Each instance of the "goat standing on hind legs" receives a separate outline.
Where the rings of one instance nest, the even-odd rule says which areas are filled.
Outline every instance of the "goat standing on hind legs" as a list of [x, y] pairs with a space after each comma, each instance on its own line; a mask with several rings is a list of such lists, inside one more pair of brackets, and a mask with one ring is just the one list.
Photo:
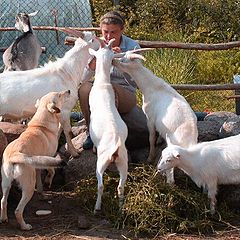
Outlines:
[[[156, 150], [155, 146], [156, 138], [156, 131], [166, 140], [166, 133], [174, 144], [184, 147], [188, 147], [197, 143], [198, 134], [197, 123], [197, 119], [187, 100], [166, 82], [162, 79], [153, 74], [154, 73], [142, 65], [139, 59], [143, 59], [141, 55], [128, 51], [123, 58], [124, 59], [118, 60], [114, 59], [113, 65], [117, 67], [119, 70], [128, 74], [133, 78], [143, 95], [143, 103], [142, 108], [147, 118], [147, 123], [149, 131], [150, 152], [149, 153], [148, 162], [152, 163], [156, 155]], [[166, 173], [168, 183], [174, 183], [174, 173], [173, 169], [169, 169]], [[139, 49], [138, 51], [143, 51], [143, 49]]]
[[120, 174], [120, 178], [118, 187], [119, 207], [122, 208], [124, 196], [124, 186], [127, 178], [128, 170], [128, 157], [125, 142], [128, 134], [127, 127], [123, 120], [121, 118], [115, 105], [115, 97], [113, 88], [110, 82], [110, 69], [112, 66], [112, 59], [114, 58], [114, 54], [111, 48], [114, 39], [110, 40], [108, 46], [101, 42], [101, 47], [97, 52], [89, 48], [89, 52], [96, 57], [96, 67], [94, 84], [90, 92], [89, 101], [90, 109], [91, 113], [90, 118], [90, 135], [97, 150], [97, 159], [96, 174], [98, 182], [98, 194], [94, 212], [101, 211], [101, 200], [104, 188], [103, 183], [103, 173], [111, 162], [115, 163]]

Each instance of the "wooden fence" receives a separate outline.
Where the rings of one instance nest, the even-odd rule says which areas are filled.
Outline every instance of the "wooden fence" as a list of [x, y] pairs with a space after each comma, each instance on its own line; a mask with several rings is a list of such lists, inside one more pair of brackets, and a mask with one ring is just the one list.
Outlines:
[[[210, 51], [223, 50], [227, 50], [240, 47], [240, 41], [237, 41], [225, 43], [210, 44], [200, 43], [189, 43], [175, 42], [153, 41], [149, 41], [137, 40], [137, 41], [141, 47], [158, 48], [173, 48], [191, 50], [199, 50]], [[170, 85], [177, 90], [203, 91], [210, 91], [231, 90], [235, 90], [235, 94], [226, 98], [230, 99], [235, 98], [236, 104], [236, 113], [240, 116], [240, 83], [235, 83], [231, 84], [220, 84], [206, 85], [184, 84], [176, 84]], [[70, 29], [81, 31], [100, 31], [99, 27], [94, 28], [94, 27], [89, 28], [67, 27], [63, 27], [41, 26], [33, 26], [33, 30], [43, 30], [64, 31]], [[73, 45], [77, 37], [66, 36], [64, 45]], [[17, 29], [10, 27], [6, 28], [0, 28], [0, 32], [3, 31], [14, 31]], [[0, 47], [0, 52], [5, 51], [6, 47]], [[43, 49], [44, 52], [44, 46]]]

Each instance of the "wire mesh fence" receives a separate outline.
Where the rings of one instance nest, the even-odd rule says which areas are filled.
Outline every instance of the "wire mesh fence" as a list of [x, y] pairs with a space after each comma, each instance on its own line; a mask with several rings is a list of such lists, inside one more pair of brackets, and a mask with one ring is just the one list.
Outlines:
[[[75, 0], [71, 1], [55, 0], [0, 0], [0, 27], [14, 27], [15, 23], [15, 17], [17, 13], [22, 12], [30, 13], [38, 10], [38, 14], [36, 16], [31, 18], [32, 26], [56, 26], [65, 27], [69, 26], [76, 27], [92, 27], [92, 19], [91, 8], [89, 0]], [[40, 65], [42, 65], [50, 59], [63, 56], [65, 52], [72, 47], [64, 45], [64, 41], [66, 34], [58, 31], [40, 30], [42, 31], [34, 31], [42, 46], [46, 47], [46, 53], [41, 55], [40, 60]], [[8, 47], [21, 33], [17, 31], [0, 31], [0, 48]], [[2, 53], [0, 53], [0, 68], [3, 68]]]

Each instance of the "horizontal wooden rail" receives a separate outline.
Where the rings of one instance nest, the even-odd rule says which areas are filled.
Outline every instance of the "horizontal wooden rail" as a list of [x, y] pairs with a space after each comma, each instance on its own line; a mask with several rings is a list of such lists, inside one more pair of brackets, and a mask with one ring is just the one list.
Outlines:
[[[172, 42], [158, 41], [154, 41], [136, 40], [140, 45], [141, 47], [160, 48], [175, 48], [179, 49], [198, 50], [203, 50], [207, 51], [218, 50], [226, 50], [240, 47], [240, 41], [237, 41], [225, 43], [208, 44], [202, 43], [192, 43]], [[43, 26], [33, 26], [34, 31], [35, 30], [55, 30], [53, 31], [68, 29], [72, 29], [80, 31], [100, 31], [100, 27], [90, 27], [86, 28], [78, 27], [65, 27]], [[73, 45], [75, 40], [73, 39], [75, 38], [69, 38], [67, 37], [65, 41], [66, 46], [67, 45]], [[17, 30], [13, 27], [2, 27], [1, 26], [0, 31], [15, 31]]]
[[212, 91], [229, 90], [235, 90], [240, 89], [240, 83], [235, 83], [237, 84], [218, 84], [206, 85], [188, 84], [172, 84], [171, 86], [177, 90], [187, 90], [204, 91]]
[[[152, 41], [148, 41], [136, 40], [139, 44], [141, 47], [158, 48], [175, 48], [179, 49], [196, 50], [203, 50], [207, 51], [220, 50], [225, 50], [232, 49], [238, 47], [240, 47], [240, 41], [231, 42], [225, 43], [212, 44], [196, 43], [190, 43], [170, 42]], [[65, 39], [65, 45], [73, 45], [76, 39], [75, 37], [71, 37], [67, 36]]]
[[[76, 27], [62, 27], [46, 26], [33, 26], [32, 28], [35, 30], [53, 30], [55, 31], [61, 29], [72, 29], [80, 31], [98, 31], [101, 29], [98, 27], [90, 27], [86, 28]], [[12, 27], [0, 27], [0, 31], [16, 31], [16, 28]]]
[[200, 43], [189, 43], [173, 42], [153, 41], [147, 41], [137, 40], [141, 47], [158, 48], [175, 48], [179, 49], [196, 50], [203, 50], [207, 51], [220, 50], [226, 50], [234, 48], [240, 47], [240, 41], [237, 41], [225, 43], [210, 44]]
[[225, 97], [228, 99], [240, 99], [240, 95], [234, 95], [230, 96]]
[[[8, 47], [0, 47], [0, 52], [4, 52], [7, 48]], [[41, 47], [42, 51], [42, 53], [46, 53], [47, 49], [46, 51], [46, 47]]]

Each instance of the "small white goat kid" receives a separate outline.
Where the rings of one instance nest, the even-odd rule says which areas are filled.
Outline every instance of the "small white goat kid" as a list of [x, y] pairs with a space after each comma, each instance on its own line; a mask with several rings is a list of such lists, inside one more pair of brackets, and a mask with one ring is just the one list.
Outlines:
[[63, 57], [54, 62], [50, 62], [43, 67], [25, 71], [21, 71], [3, 72], [0, 76], [0, 116], [10, 119], [18, 120], [21, 119], [26, 119], [34, 115], [36, 111], [35, 102], [44, 95], [50, 92], [56, 92], [68, 89], [72, 92], [69, 101], [65, 103], [61, 113], [61, 126], [63, 129], [67, 141], [68, 149], [73, 156], [77, 156], [78, 154], [71, 141], [71, 136], [70, 113], [78, 99], [78, 88], [82, 81], [82, 77], [84, 69], [85, 68], [90, 57], [88, 49], [90, 48], [95, 48], [99, 47], [99, 43], [95, 40], [92, 42], [87, 42], [79, 37], [75, 42], [74, 47], [69, 50]]
[[37, 67], [39, 62], [39, 58], [42, 52], [40, 44], [37, 38], [33, 32], [30, 21], [30, 18], [36, 15], [39, 12], [37, 11], [29, 14], [25, 13], [18, 13], [16, 16], [16, 21], [15, 26], [17, 30], [23, 32], [6, 50], [3, 55], [3, 60], [5, 67], [4, 71], [14, 71], [27, 70], [32, 69]]
[[112, 65], [112, 60], [114, 56], [111, 46], [114, 39], [112, 39], [107, 46], [101, 41], [101, 48], [97, 51], [90, 49], [90, 53], [96, 57], [96, 70], [94, 83], [90, 93], [89, 100], [91, 114], [90, 117], [90, 134], [94, 144], [97, 149], [97, 161], [96, 174], [98, 182], [98, 194], [94, 212], [101, 210], [101, 200], [104, 188], [103, 183], [103, 174], [107, 167], [111, 162], [115, 162], [120, 175], [120, 179], [118, 187], [119, 207], [122, 207], [124, 195], [124, 185], [127, 178], [128, 166], [128, 157], [125, 142], [128, 133], [126, 125], [120, 116], [115, 105], [115, 100], [114, 91], [110, 82], [110, 69]]
[[[146, 115], [149, 132], [150, 151], [149, 153], [148, 162], [152, 162], [154, 160], [156, 153], [155, 145], [156, 139], [156, 130], [164, 139], [167, 133], [173, 143], [185, 147], [187, 147], [197, 143], [198, 132], [197, 127], [197, 119], [193, 111], [183, 96], [182, 96], [166, 82], [162, 79], [153, 74], [150, 70], [143, 66], [139, 59], [143, 59], [141, 55], [135, 53], [127, 52], [125, 56], [121, 61], [118, 60], [114, 60], [113, 64], [123, 72], [129, 74], [136, 83], [142, 93], [143, 101], [142, 109]], [[174, 183], [174, 178], [173, 169], [167, 172], [167, 183]]]
[[187, 174], [188, 174], [198, 187], [202, 187], [208, 191], [208, 196], [210, 199], [210, 208], [212, 215], [215, 211], [217, 188], [217, 184], [233, 184], [240, 183], [240, 149], [239, 145], [240, 139], [240, 134], [222, 139], [208, 142], [204, 142], [185, 148], [175, 145], [173, 145], [167, 136], [167, 141], [168, 147], [162, 151], [162, 156], [158, 164], [157, 169], [160, 171], [165, 171], [173, 167], [177, 167], [183, 170]]

